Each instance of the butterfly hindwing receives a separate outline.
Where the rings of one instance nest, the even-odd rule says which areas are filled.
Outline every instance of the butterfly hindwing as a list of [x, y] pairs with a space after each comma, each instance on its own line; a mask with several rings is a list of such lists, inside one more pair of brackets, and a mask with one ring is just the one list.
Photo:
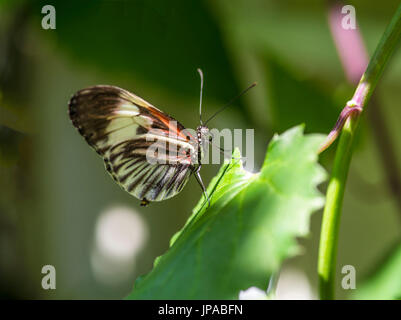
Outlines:
[[[103, 157], [107, 169], [115, 181], [127, 191], [139, 199], [146, 201], [160, 201], [172, 197], [182, 190], [194, 168], [189, 155], [197, 151], [189, 140], [184, 128], [180, 123], [137, 96], [125, 90], [112, 86], [95, 86], [78, 91], [71, 99], [69, 105], [69, 115], [74, 125], [89, 144]], [[154, 146], [158, 146], [153, 153], [149, 153]], [[172, 148], [176, 152], [170, 152]]]

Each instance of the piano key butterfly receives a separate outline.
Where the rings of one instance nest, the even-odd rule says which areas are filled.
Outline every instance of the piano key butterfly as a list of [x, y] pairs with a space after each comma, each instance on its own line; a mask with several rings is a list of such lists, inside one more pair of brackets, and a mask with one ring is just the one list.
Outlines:
[[[228, 105], [224, 106], [205, 122], [202, 121], [201, 112], [202, 107], [203, 73], [198, 69], [201, 79], [200, 106], [200, 123], [194, 134], [173, 118], [136, 95], [118, 87], [106, 85], [98, 85], [83, 89], [74, 94], [69, 102], [69, 115], [73, 124], [91, 147], [104, 159], [106, 169], [117, 183], [125, 190], [140, 200], [142, 206], [147, 206], [149, 202], [166, 200], [176, 195], [183, 189], [193, 172], [202, 189], [204, 195], [210, 206], [210, 200], [200, 174], [205, 146], [213, 140], [206, 124]], [[241, 95], [255, 85], [254, 83], [244, 91]]]

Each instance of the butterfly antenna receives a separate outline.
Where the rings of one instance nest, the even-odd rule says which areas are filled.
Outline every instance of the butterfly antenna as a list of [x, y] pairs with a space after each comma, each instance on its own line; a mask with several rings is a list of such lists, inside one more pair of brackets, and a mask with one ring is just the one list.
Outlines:
[[203, 73], [201, 69], [199, 67], [197, 70], [200, 76], [201, 81], [200, 94], [200, 103], [199, 110], [200, 120], [200, 124], [203, 125], [202, 118], [202, 104], [203, 88], [203, 81], [204, 83], [203, 77]]
[[255, 82], [248, 87], [244, 90], [238, 95], [232, 99], [224, 106], [219, 110], [212, 115], [204, 124], [205, 125], [212, 119], [229, 106], [236, 100], [246, 93], [248, 91], [257, 85], [257, 83]]

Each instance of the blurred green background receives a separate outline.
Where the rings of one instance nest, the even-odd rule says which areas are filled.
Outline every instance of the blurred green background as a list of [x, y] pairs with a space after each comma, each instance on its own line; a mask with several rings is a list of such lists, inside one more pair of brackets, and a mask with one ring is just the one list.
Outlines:
[[[67, 114], [67, 102], [76, 90], [95, 84], [117, 85], [137, 94], [177, 119], [187, 127], [195, 128], [198, 124], [199, 77], [195, 69], [201, 67], [205, 73], [204, 107], [206, 118], [252, 82], [257, 81], [258, 86], [209, 124], [216, 128], [255, 128], [256, 170], [262, 162], [267, 145], [274, 132], [281, 132], [297, 124], [306, 123], [306, 132], [328, 133], [345, 103], [352, 95], [353, 87], [347, 83], [327, 23], [328, 1], [223, 0], [211, 1], [160, 0], [42, 1], [4, 1], [0, 2], [0, 297], [5, 298], [85, 299], [92, 298], [122, 298], [129, 293], [136, 277], [150, 271], [155, 258], [165, 252], [172, 235], [182, 227], [202, 192], [193, 178], [182, 193], [170, 200], [143, 208], [139, 206], [139, 201], [120, 189], [104, 170], [102, 161], [87, 145], [72, 126]], [[354, 265], [357, 272], [357, 286], [389, 249], [399, 242], [401, 231], [401, 208], [399, 198], [392, 192], [385, 174], [385, 163], [368, 116], [364, 116], [357, 147], [351, 166], [341, 222], [338, 265]], [[313, 214], [310, 238], [300, 240], [305, 253], [285, 263], [279, 285], [283, 298], [292, 293], [304, 298], [316, 298], [318, 245], [321, 212]], [[376, 100], [391, 139], [389, 143], [399, 169], [401, 160], [401, 52], [397, 51], [376, 91]], [[399, 1], [358, 0], [346, 2], [355, 6], [358, 21], [368, 52], [372, 54]], [[57, 269], [57, 290], [43, 290], [41, 268], [49, 263]], [[56, 7], [56, 30], [44, 30], [41, 25], [43, 6], [48, 4]], [[202, 176], [207, 183], [219, 169], [217, 164], [202, 167]], [[330, 171], [334, 147], [321, 156], [323, 165]], [[338, 297], [344, 298], [349, 294], [338, 285]]]

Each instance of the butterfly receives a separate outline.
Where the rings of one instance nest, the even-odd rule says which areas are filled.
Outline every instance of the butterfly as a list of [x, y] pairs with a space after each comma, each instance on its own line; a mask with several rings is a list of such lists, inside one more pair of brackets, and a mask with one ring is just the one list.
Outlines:
[[[179, 193], [187, 183], [191, 174], [195, 176], [202, 189], [204, 195], [210, 206], [210, 200], [200, 174], [205, 147], [212, 142], [212, 137], [206, 124], [228, 105], [224, 106], [205, 122], [202, 121], [202, 107], [203, 75], [202, 70], [198, 69], [201, 79], [200, 104], [200, 124], [197, 128], [195, 133], [192, 133], [176, 120], [143, 99], [128, 91], [115, 86], [105, 85], [97, 85], [80, 90], [73, 95], [69, 102], [69, 116], [73, 124], [91, 147], [103, 158], [106, 169], [117, 183], [125, 190], [140, 200], [143, 207], [151, 202], [169, 199]], [[243, 91], [241, 95], [257, 84], [255, 83]]]

